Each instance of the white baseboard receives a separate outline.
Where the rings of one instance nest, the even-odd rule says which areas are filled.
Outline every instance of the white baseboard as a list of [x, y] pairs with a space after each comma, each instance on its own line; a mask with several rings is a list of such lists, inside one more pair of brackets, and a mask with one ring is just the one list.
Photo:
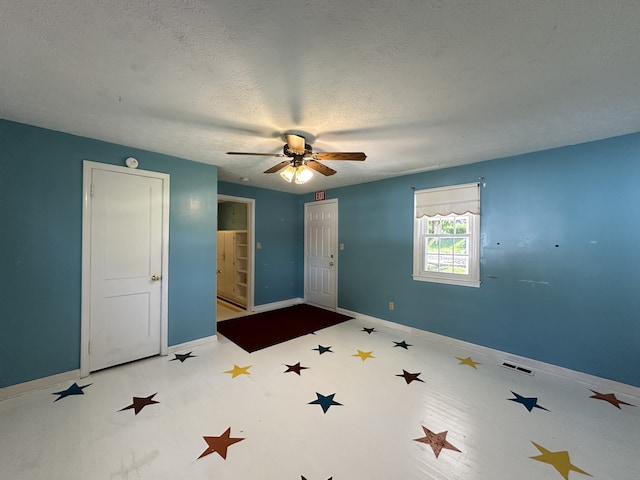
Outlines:
[[184, 343], [171, 346], [168, 349], [168, 353], [172, 354], [176, 352], [186, 350], [205, 345], [219, 341], [216, 334], [211, 336], [205, 337]]
[[294, 298], [286, 300], [267, 304], [257, 305], [254, 306], [253, 312], [258, 313], [287, 307], [299, 304], [304, 303], [304, 299], [300, 298]]
[[[436, 342], [445, 343], [489, 356], [494, 357], [498, 366], [505, 360], [523, 365], [535, 372], [541, 372], [579, 382], [590, 388], [618, 392], [640, 400], [640, 388], [630, 385], [566, 368], [467, 342], [442, 335], [411, 327], [344, 309], [338, 308], [337, 312], [393, 329], [422, 336]], [[56, 384], [81, 378], [79, 369], [0, 388], [0, 400], [20, 395], [30, 391], [51, 387]], [[216, 334], [169, 347], [167, 353], [174, 353], [219, 341]], [[294, 299], [257, 306], [254, 310], [260, 312], [304, 303], [304, 299]]]
[[533, 359], [516, 355], [438, 334], [392, 322], [382, 319], [339, 308], [337, 312], [393, 329], [423, 336], [437, 342], [448, 344], [496, 358], [496, 365], [501, 366], [503, 361], [513, 362], [529, 368], [534, 372], [541, 372], [575, 381], [597, 390], [618, 392], [640, 400], [640, 388], [612, 380], [573, 370]]
[[80, 369], [74, 370], [40, 378], [34, 380], [0, 388], [0, 400], [2, 400], [20, 395], [32, 391], [40, 389], [48, 388], [59, 383], [66, 382], [73, 380], [78, 380], [80, 377]]
[[[40, 378], [34, 380], [0, 388], [0, 401], [32, 391], [51, 387], [59, 383], [71, 381], [78, 381], [80, 378], [80, 369], [74, 370]], [[216, 342], [217, 342], [217, 334], [192, 341], [168, 347], [169, 354]]]

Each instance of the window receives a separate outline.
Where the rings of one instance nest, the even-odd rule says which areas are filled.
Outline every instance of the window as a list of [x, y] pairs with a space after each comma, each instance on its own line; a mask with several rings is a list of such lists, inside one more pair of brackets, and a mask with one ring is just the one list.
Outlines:
[[413, 276], [414, 280], [479, 287], [479, 254], [480, 210], [479, 185], [475, 183], [433, 189], [414, 191], [414, 267]]

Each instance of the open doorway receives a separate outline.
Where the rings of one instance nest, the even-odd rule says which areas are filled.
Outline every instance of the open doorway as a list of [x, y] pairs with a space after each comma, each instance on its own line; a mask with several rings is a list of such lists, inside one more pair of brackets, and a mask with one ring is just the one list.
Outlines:
[[217, 284], [217, 321], [223, 321], [227, 319], [245, 315], [253, 311], [254, 285], [254, 200], [241, 197], [218, 195], [217, 266], [216, 272]]

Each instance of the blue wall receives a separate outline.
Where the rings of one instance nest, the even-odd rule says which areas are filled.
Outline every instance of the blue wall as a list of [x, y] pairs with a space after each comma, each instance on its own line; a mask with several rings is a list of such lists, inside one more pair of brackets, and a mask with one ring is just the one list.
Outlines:
[[[80, 348], [82, 181], [83, 159], [121, 165], [128, 156], [139, 159], [141, 168], [171, 174], [170, 236], [169, 247], [169, 346], [215, 334], [215, 290], [217, 199], [217, 167], [141, 150], [0, 120], [0, 350], [3, 358], [0, 364], [0, 387], [79, 368]], [[194, 211], [191, 207], [193, 199], [200, 200], [200, 210]]]
[[303, 237], [304, 229], [303, 218], [300, 214], [298, 196], [291, 194], [236, 184], [220, 182], [218, 186], [220, 194], [255, 199], [255, 241], [260, 243], [263, 248], [255, 250], [255, 283], [254, 302], [256, 306], [303, 297]]
[[[600, 141], [482, 163], [330, 190], [326, 197], [339, 199], [339, 241], [346, 245], [340, 256], [338, 303], [339, 307], [640, 387], [640, 317], [637, 294], [640, 283], [640, 223], [637, 210], [640, 203], [640, 133]], [[481, 288], [474, 288], [412, 281], [413, 187], [419, 189], [478, 181], [482, 176], [486, 185], [481, 191]], [[388, 311], [388, 301], [395, 301], [395, 311]], [[313, 200], [308, 194], [300, 202]]]
[[[640, 226], [635, 209], [640, 202], [640, 133], [590, 143], [326, 191], [328, 198], [339, 198], [339, 241], [346, 245], [340, 253], [339, 307], [637, 386], [640, 381], [640, 317], [635, 296], [640, 279]], [[215, 237], [218, 193], [256, 199], [256, 239], [263, 247], [256, 251], [255, 305], [262, 305], [303, 296], [303, 204], [313, 200], [312, 195], [295, 195], [222, 182], [216, 187], [217, 167], [0, 120], [0, 352], [0, 387], [79, 368], [80, 333], [82, 159], [121, 165], [127, 156], [137, 157], [143, 169], [171, 173], [169, 343], [174, 345], [215, 333]], [[412, 281], [413, 187], [419, 189], [476, 181], [482, 176], [486, 185], [481, 191], [481, 288], [471, 288]], [[192, 199], [200, 200], [201, 210], [191, 211]], [[395, 301], [395, 311], [388, 311], [388, 301]]]

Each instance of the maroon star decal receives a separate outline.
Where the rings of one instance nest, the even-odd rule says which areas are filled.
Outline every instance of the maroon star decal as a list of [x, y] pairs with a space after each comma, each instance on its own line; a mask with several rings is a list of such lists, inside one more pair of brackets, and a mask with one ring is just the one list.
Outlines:
[[419, 378], [418, 378], [421, 373], [410, 373], [403, 369], [403, 374], [398, 374], [395, 376], [403, 377], [405, 380], [407, 384], [409, 384], [413, 381], [425, 382]]
[[133, 397], [133, 403], [130, 405], [118, 411], [123, 411], [129, 409], [134, 409], [135, 415], [137, 415], [145, 406], [160, 403], [152, 399], [158, 393], [155, 393], [147, 397]]
[[588, 397], [601, 400], [608, 402], [613, 405], [620, 410], [620, 404], [631, 406], [636, 406], [618, 399], [613, 393], [603, 394], [593, 390], [591, 390], [595, 395]]
[[308, 367], [301, 366], [299, 362], [294, 365], [292, 365], [284, 364], [288, 367], [287, 370], [283, 373], [293, 372], [298, 373], [296, 374], [300, 375], [302, 369], [308, 369]]
[[436, 434], [423, 426], [421, 426], [426, 436], [413, 440], [430, 445], [432, 448], [436, 457], [438, 457], [442, 449], [448, 449], [456, 451], [461, 452], [460, 450], [455, 447], [445, 439], [448, 431], [441, 432]]
[[222, 435], [217, 437], [211, 436], [204, 436], [203, 438], [206, 442], [208, 446], [207, 449], [197, 458], [199, 459], [212, 453], [216, 452], [224, 459], [226, 459], [228, 447], [245, 439], [243, 438], [236, 438], [230, 437], [230, 426]]

